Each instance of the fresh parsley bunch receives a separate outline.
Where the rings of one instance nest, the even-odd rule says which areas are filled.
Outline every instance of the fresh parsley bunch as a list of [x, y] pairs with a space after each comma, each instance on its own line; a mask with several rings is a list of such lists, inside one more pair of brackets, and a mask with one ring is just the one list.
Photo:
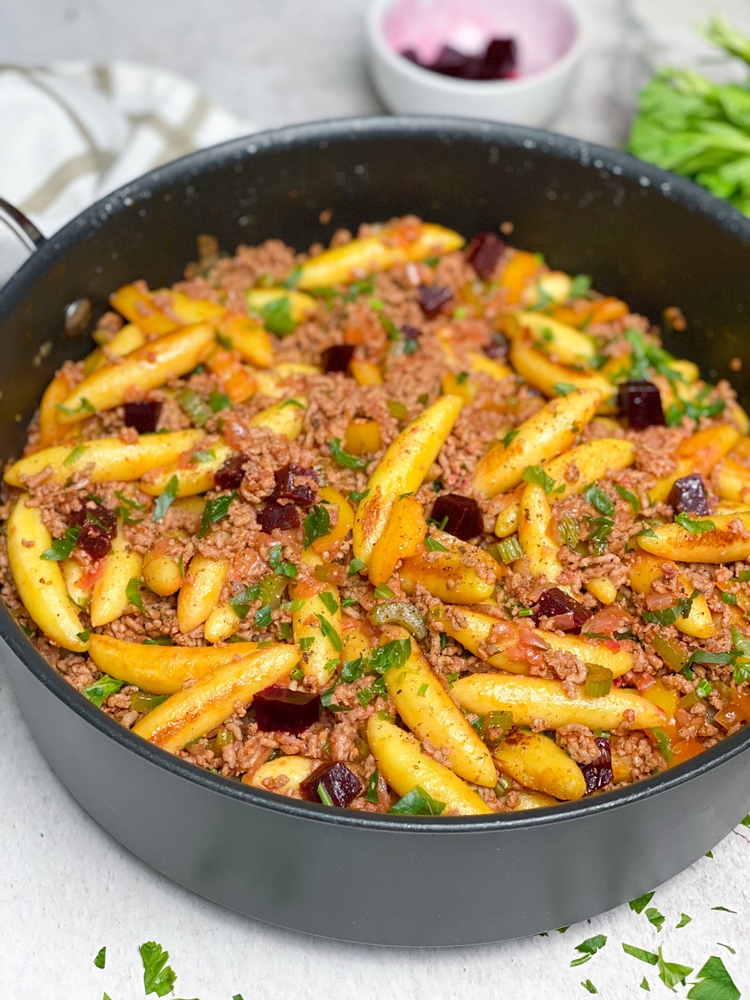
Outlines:
[[[741, 212], [750, 216], [750, 78], [743, 84], [716, 84], [693, 70], [661, 69], [639, 95], [639, 112], [632, 126], [628, 149], [633, 154], [660, 167], [693, 179], [719, 197], [727, 199]], [[750, 39], [735, 29], [724, 16], [716, 15], [705, 30], [705, 36], [728, 55], [738, 57], [750, 66]]]

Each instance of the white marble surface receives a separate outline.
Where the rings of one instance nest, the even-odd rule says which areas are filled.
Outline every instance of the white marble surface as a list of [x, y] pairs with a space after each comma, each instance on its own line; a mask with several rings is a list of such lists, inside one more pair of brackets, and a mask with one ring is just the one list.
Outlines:
[[[103, 833], [64, 791], [41, 758], [22, 723], [4, 675], [0, 671], [0, 730], [4, 735], [6, 765], [0, 772], [0, 996], [15, 1000], [99, 1000], [104, 990], [115, 1000], [129, 1000], [143, 994], [137, 945], [150, 938], [163, 942], [179, 975], [177, 996], [225, 1000], [240, 992], [248, 1000], [295, 996], [302, 1000], [398, 997], [438, 1000], [470, 996], [517, 1000], [590, 996], [580, 985], [588, 977], [607, 1000], [647, 995], [637, 989], [645, 974], [655, 995], [666, 994], [653, 969], [622, 953], [622, 940], [653, 951], [662, 942], [667, 959], [699, 968], [710, 954], [721, 955], [745, 998], [750, 996], [750, 957], [746, 940], [750, 909], [750, 829], [740, 827], [715, 849], [715, 859], [703, 859], [657, 892], [652, 904], [668, 917], [661, 933], [626, 906], [559, 934], [487, 947], [439, 951], [378, 950], [304, 938], [245, 919], [201, 900], [148, 869]], [[38, 64], [54, 58], [117, 57], [156, 64], [186, 74], [212, 97], [238, 113], [265, 126], [380, 110], [366, 80], [361, 59], [361, 16], [366, 0], [159, 0], [62, 0], [0, 0], [0, 61]], [[706, 49], [691, 32], [716, 5], [699, 0], [591, 0], [597, 41], [556, 129], [616, 146], [625, 138], [637, 88], [653, 65], [668, 60], [705, 58]], [[583, 967], [569, 968], [576, 944], [598, 932], [608, 936], [607, 946]], [[723, 0], [721, 7], [750, 29], [748, 0]], [[101, 945], [107, 945], [107, 968], [100, 972], [91, 963]], [[694, 919], [686, 928], [674, 929], [683, 911]], [[738, 911], [735, 915], [710, 909], [716, 905]], [[717, 942], [736, 948], [734, 956]]]

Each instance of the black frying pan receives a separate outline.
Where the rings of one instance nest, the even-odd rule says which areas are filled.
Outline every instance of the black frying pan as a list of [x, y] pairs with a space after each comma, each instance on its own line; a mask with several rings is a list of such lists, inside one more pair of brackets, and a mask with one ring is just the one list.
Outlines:
[[[197, 234], [214, 233], [225, 250], [277, 236], [300, 249], [331, 235], [317, 220], [322, 209], [333, 209], [333, 226], [348, 226], [411, 212], [455, 228], [468, 237], [510, 219], [516, 246], [543, 251], [552, 267], [592, 274], [598, 289], [622, 297], [657, 323], [665, 306], [680, 305], [690, 325], [666, 346], [699, 363], [709, 379], [729, 377], [729, 359], [744, 356], [750, 312], [750, 221], [695, 186], [617, 152], [549, 133], [474, 121], [372, 117], [294, 127], [224, 144], [156, 170], [91, 207], [40, 248], [0, 294], [4, 365], [0, 373], [2, 458], [18, 454], [42, 391], [62, 360], [89, 352], [89, 337], [71, 338], [81, 323], [63, 321], [67, 305], [85, 296], [98, 316], [112, 290], [137, 277], [156, 287], [173, 283], [194, 254]], [[367, 815], [282, 798], [200, 770], [140, 740], [100, 712], [47, 665], [2, 606], [0, 624], [4, 658], [22, 713], [50, 765], [85, 809], [122, 844], [172, 879], [226, 906], [285, 927], [345, 940], [393, 945], [462, 945], [526, 935], [581, 920], [650, 890], [699, 858], [737, 824], [750, 805], [750, 727], [693, 760], [637, 785], [588, 800], [538, 811], [487, 818], [417, 818]], [[744, 371], [732, 376], [745, 406], [750, 398], [750, 381]], [[40, 359], [38, 348], [50, 340], [53, 349]]]

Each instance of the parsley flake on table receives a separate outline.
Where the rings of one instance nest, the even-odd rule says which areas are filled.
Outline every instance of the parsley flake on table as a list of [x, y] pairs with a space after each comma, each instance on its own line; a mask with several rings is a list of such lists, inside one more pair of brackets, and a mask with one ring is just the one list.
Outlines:
[[683, 912], [681, 916], [680, 920], [676, 926], [676, 929], [679, 929], [685, 926], [692, 921], [691, 917]]
[[655, 891], [651, 891], [629, 902], [630, 909], [639, 914], [641, 913], [651, 900], [655, 894]]
[[163, 997], [173, 990], [177, 976], [171, 967], [167, 965], [169, 954], [158, 943], [151, 941], [141, 945], [139, 949], [144, 967], [144, 990], [147, 995], [154, 993], [159, 997]]
[[723, 961], [718, 956], [711, 956], [697, 973], [698, 982], [694, 984], [687, 995], [688, 1000], [739, 1000], [741, 995], [724, 965]]
[[99, 969], [104, 969], [106, 962], [106, 945], [99, 950], [93, 962], [93, 964]]
[[658, 957], [659, 977], [666, 986], [673, 990], [676, 985], [680, 984], [685, 985], [686, 977], [693, 971], [692, 967], [688, 967], [680, 964], [667, 962], [663, 957], [661, 945], [658, 949]]
[[596, 988], [589, 978], [584, 981], [580, 984], [591, 994], [597, 994], [598, 992], [597, 988]]
[[712, 910], [725, 912], [733, 914], [736, 914], [737, 911], [732, 910], [725, 907], [721, 905], [717, 906], [711, 907]]
[[571, 967], [582, 965], [588, 961], [602, 948], [607, 944], [607, 938], [605, 935], [597, 935], [585, 940], [580, 944], [575, 946], [575, 950], [581, 953], [580, 957], [575, 959], [570, 963]]
[[654, 907], [650, 907], [646, 910], [645, 914], [649, 922], [659, 931], [661, 930], [666, 918]]
[[658, 955], [649, 951], [628, 944], [623, 942], [622, 947], [625, 953], [639, 960], [651, 965], [657, 965], [659, 960]]

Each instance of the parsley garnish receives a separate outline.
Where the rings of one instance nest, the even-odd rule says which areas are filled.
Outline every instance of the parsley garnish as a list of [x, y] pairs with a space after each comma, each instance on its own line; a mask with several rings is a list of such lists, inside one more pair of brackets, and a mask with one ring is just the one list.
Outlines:
[[116, 516], [121, 517], [125, 525], [134, 525], [142, 522], [143, 518], [132, 518], [130, 512], [133, 510], [143, 510], [146, 505], [138, 503], [124, 495], [123, 491], [115, 490], [115, 496], [119, 499], [120, 503], [115, 510]]
[[179, 490], [179, 481], [177, 476], [173, 475], [168, 482], [164, 490], [156, 500], [154, 511], [152, 517], [152, 522], [158, 522], [162, 520], [171, 505], [177, 497]]
[[604, 516], [593, 518], [589, 516], [584, 517], [589, 523], [589, 534], [586, 540], [590, 545], [593, 554], [600, 555], [605, 551], [614, 524], [613, 520]]
[[583, 494], [586, 501], [590, 504], [601, 514], [611, 518], [615, 511], [614, 503], [594, 482], [585, 489]]
[[632, 508], [634, 513], [638, 513], [640, 509], [640, 503], [636, 495], [624, 487], [619, 484], [614, 484], [614, 488], [622, 498], [628, 502]]
[[206, 463], [214, 461], [216, 457], [214, 449], [197, 449], [190, 457], [190, 463]]
[[85, 453], [86, 449], [85, 445], [81, 444], [77, 444], [70, 452], [63, 461], [64, 467], [69, 467], [75, 464], [78, 460]]
[[377, 768], [373, 773], [368, 781], [365, 794], [365, 801], [375, 804], [379, 803], [378, 787], [379, 773]]
[[355, 503], [357, 503], [364, 499], [369, 495], [370, 491], [371, 490], [367, 489], [361, 492], [357, 491], [350, 491], [348, 495], [349, 500]]
[[651, 891], [629, 902], [630, 909], [639, 914], [641, 913], [651, 900], [655, 893], [655, 891]]
[[679, 929], [685, 926], [691, 922], [692, 918], [688, 915], [683, 912], [681, 916], [680, 920], [677, 925], [675, 925], [676, 929]]
[[715, 530], [715, 523], [709, 519], [703, 520], [694, 520], [690, 518], [688, 514], [683, 512], [677, 514], [674, 518], [674, 522], [678, 524], [691, 534], [701, 534], [707, 531]]
[[501, 444], [507, 449], [519, 433], [519, 429], [512, 429], [506, 433], [506, 435], [501, 439]]
[[261, 310], [264, 326], [270, 332], [280, 337], [284, 337], [294, 332], [296, 324], [292, 316], [291, 300], [287, 295], [266, 304]]
[[[281, 283], [286, 288], [290, 290], [296, 288], [302, 273], [302, 265], [297, 265], [291, 270], [287, 276]], [[321, 290], [316, 289], [319, 294]], [[233, 1000], [237, 1000], [237, 998], [233, 998]]]
[[564, 396], [564, 397], [573, 392], [577, 391], [577, 386], [570, 383], [559, 382], [554, 384], [553, 389], [554, 394]]
[[177, 977], [171, 967], [167, 965], [169, 954], [158, 944], [152, 941], [142, 944], [139, 948], [144, 968], [144, 990], [147, 995], [153, 993], [159, 997], [163, 997], [173, 990]]
[[661, 930], [666, 918], [654, 907], [649, 907], [645, 914], [649, 922], [659, 931]]
[[298, 400], [293, 398], [291, 398], [279, 404], [279, 409], [282, 409], [291, 406], [305, 410], [305, 406]]
[[69, 416], [76, 416], [85, 413], [92, 413], [96, 412], [94, 408], [86, 398], [82, 397], [79, 406], [76, 408], [68, 408], [59, 403], [55, 405], [57, 409]]
[[365, 469], [369, 460], [351, 455], [344, 450], [341, 446], [340, 439], [334, 438], [328, 443], [333, 457], [339, 466], [354, 469]]
[[82, 694], [97, 707], [101, 707], [104, 701], [113, 694], [120, 690], [124, 684], [124, 680], [116, 679], [104, 673], [100, 678], [82, 690]]
[[219, 392], [216, 388], [212, 388], [208, 402], [213, 413], [217, 413], [226, 408], [232, 408], [231, 401], [227, 395]]
[[651, 965], [657, 965], [659, 960], [658, 955], [649, 951], [624, 943], [622, 943], [622, 947], [626, 954], [627, 954]]
[[689, 616], [694, 598], [699, 595], [699, 591], [694, 590], [690, 597], [684, 599], [677, 602], [677, 604], [671, 607], [651, 612], [647, 611], [642, 611], [642, 618], [648, 623], [666, 626], [673, 625], [678, 618]]
[[106, 962], [106, 945], [99, 950], [94, 960], [94, 965], [99, 969], [104, 969]]
[[342, 641], [337, 631], [324, 615], [316, 613], [316, 617], [319, 623], [321, 631], [324, 637], [328, 639], [332, 647], [335, 651], [340, 653], [343, 648]]
[[323, 591], [319, 596], [321, 601], [324, 605], [329, 613], [333, 615], [339, 610], [339, 606], [335, 598], [332, 593], [328, 591]]
[[424, 545], [427, 550], [431, 552], [438, 551], [448, 551], [448, 548], [431, 536], [427, 536], [424, 541]]
[[328, 511], [324, 505], [314, 505], [303, 521], [304, 547], [306, 550], [316, 540], [323, 537], [329, 533], [330, 529], [330, 517]]
[[659, 977], [668, 988], [672, 989], [678, 984], [685, 985], [685, 978], [693, 971], [692, 967], [683, 966], [677, 963], [669, 963], [664, 960], [661, 946], [658, 947], [658, 955]]
[[571, 967], [579, 966], [587, 962], [602, 948], [607, 944], [607, 938], [605, 935], [597, 935], [585, 940], [580, 944], [575, 946], [575, 950], [581, 953], [581, 956], [570, 963]]
[[272, 609], [270, 605], [264, 605], [254, 613], [254, 623], [256, 627], [262, 628], [266, 628], [271, 624], [272, 618]]
[[696, 974], [699, 981], [693, 985], [687, 996], [689, 1000], [739, 1000], [741, 995], [734, 983], [720, 958], [716, 956], [711, 956]]
[[142, 580], [136, 578], [131, 578], [126, 587], [126, 596], [129, 602], [135, 606], [141, 613], [145, 615], [146, 611], [140, 595], [140, 591], [143, 586]]
[[53, 540], [50, 548], [41, 553], [39, 559], [50, 561], [58, 561], [67, 559], [75, 546], [81, 531], [81, 525], [73, 525], [66, 530], [62, 538]]
[[373, 594], [380, 599], [392, 599], [395, 595], [394, 591], [384, 583], [380, 583], [375, 589]]
[[83, 630], [80, 632], [76, 633], [78, 639], [83, 643], [89, 642], [90, 636], [90, 630]]
[[411, 656], [412, 648], [410, 638], [400, 640], [393, 640], [375, 648], [370, 658], [370, 666], [376, 673], [383, 674], [388, 670], [397, 667], [403, 667]]
[[367, 567], [363, 560], [355, 557], [350, 563], [348, 569], [348, 577], [354, 576]]
[[591, 994], [597, 994], [598, 992], [597, 988], [596, 988], [589, 978], [584, 981], [580, 984]]
[[404, 815], [426, 815], [439, 816], [445, 811], [446, 804], [433, 798], [421, 786], [417, 785], [390, 808], [389, 812]]
[[364, 660], [361, 656], [355, 659], [343, 661], [341, 672], [341, 677], [344, 682], [351, 683], [360, 678], [364, 675]]
[[227, 515], [229, 507], [231, 503], [237, 495], [237, 490], [231, 493], [214, 499], [208, 499], [204, 508], [198, 533], [198, 538], [203, 539], [209, 532], [212, 524], [216, 523]]
[[527, 466], [523, 473], [522, 477], [523, 481], [542, 487], [546, 494], [564, 492], [564, 485], [555, 489], [555, 481], [545, 473], [541, 465], [535, 466]]
[[279, 575], [292, 579], [296, 578], [298, 572], [296, 566], [292, 563], [281, 558], [282, 546], [280, 542], [270, 548], [268, 552], [268, 562], [274, 572]]
[[239, 619], [244, 620], [249, 612], [250, 608], [250, 604], [257, 600], [260, 595], [260, 584], [256, 583], [245, 587], [229, 599], [229, 603]]
[[592, 283], [592, 279], [589, 275], [583, 274], [579, 274], [573, 278], [570, 288], [569, 299], [574, 300], [583, 297], [590, 288]]

